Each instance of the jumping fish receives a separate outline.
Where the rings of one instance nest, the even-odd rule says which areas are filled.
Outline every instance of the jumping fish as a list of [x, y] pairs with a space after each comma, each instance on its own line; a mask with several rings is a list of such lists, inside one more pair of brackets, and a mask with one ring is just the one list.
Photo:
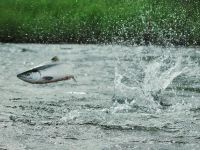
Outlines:
[[24, 72], [17, 75], [18, 78], [26, 82], [34, 84], [42, 84], [55, 82], [64, 80], [68, 80], [72, 79], [75, 81], [76, 81], [73, 75], [72, 74], [68, 74], [67, 71], [71, 71], [67, 69], [70, 67], [63, 63], [60, 63], [58, 62], [59, 60], [57, 56], [56, 56], [51, 59], [51, 61], [53, 62], [49, 63], [35, 67], [29, 70]]

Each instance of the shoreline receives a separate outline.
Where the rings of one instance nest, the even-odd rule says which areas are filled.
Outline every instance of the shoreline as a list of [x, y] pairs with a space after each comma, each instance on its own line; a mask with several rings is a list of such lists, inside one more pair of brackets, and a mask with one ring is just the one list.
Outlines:
[[[37, 42], [33, 43], [29, 43], [23, 42], [22, 43], [18, 42], [19, 43], [15, 42], [0, 42], [0, 45], [8, 44], [13, 45], [11, 44], [16, 45], [30, 45], [28, 44], [33, 45], [61, 45], [59, 46], [66, 45], [92, 45], [96, 46], [94, 45], [103, 46], [116, 46], [133, 47], [141, 47], [139, 46], [151, 47], [153, 46], [154, 47], [171, 48], [185, 48], [200, 49], [200, 45], [190, 45], [186, 46], [182, 45], [175, 45], [171, 44], [167, 45], [158, 45], [154, 44], [144, 45], [130, 44], [114, 43], [95, 43], [97, 44], [91, 43], [35, 43]], [[64, 49], [66, 48], [62, 48], [60, 49]]]
[[33, 0], [28, 1], [24, 0], [19, 0], [15, 1], [11, 0], [3, 0], [0, 5], [0, 42], [35, 43], [81, 43], [85, 44], [118, 43], [134, 45], [147, 45], [150, 43], [158, 45], [165, 45], [169, 44], [189, 46], [192, 45], [200, 45], [200, 0], [186, 1], [169, 1], [163, 0], [157, 1], [141, 0], [129, 1], [109, 0], [110, 1], [102, 0], [91, 1], [89, 0], [60, 0], [56, 1], [42, 0], [37, 1]]
[[200, 41], [199, 43], [191, 44], [180, 42], [175, 42], [167, 41], [169, 42], [163, 43], [157, 42], [153, 43], [149, 41], [146, 42], [142, 41], [144, 42], [121, 41], [103, 42], [97, 42], [99, 41], [91, 42], [85, 42], [80, 41], [76, 42], [69, 41], [71, 42], [65, 41], [47, 41], [38, 41], [34, 40], [34, 41], [29, 40], [25, 41], [17, 39], [18, 40], [0, 40], [0, 44], [12, 43], [13, 44], [81, 44], [85, 45], [89, 44], [93, 45], [117, 45], [134, 46], [149, 46], [154, 45], [154, 46], [173, 47], [200, 47]]

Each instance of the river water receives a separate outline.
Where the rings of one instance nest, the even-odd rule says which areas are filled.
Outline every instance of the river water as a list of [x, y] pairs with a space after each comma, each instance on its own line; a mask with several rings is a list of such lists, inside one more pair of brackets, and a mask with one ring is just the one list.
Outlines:
[[[53, 150], [80, 150], [84, 149], [93, 150], [112, 150], [153, 149], [200, 149], [200, 48], [167, 48], [152, 46], [147, 47], [139, 46], [95, 45], [51, 45], [29, 44], [0, 44], [0, 149], [11, 150], [42, 150], [46, 149]], [[72, 80], [40, 85], [27, 83], [18, 79], [16, 75], [42, 63], [50, 60], [53, 56], [58, 56], [60, 60], [73, 68], [73, 73], [76, 78], [77, 83]]]

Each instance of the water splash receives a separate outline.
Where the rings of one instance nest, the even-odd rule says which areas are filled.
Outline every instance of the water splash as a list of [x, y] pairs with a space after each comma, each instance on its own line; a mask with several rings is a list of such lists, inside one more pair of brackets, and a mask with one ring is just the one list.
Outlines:
[[[174, 79], [181, 75], [193, 72], [193, 75], [198, 70], [197, 65], [193, 62], [189, 56], [185, 56], [185, 54], [174, 51], [175, 50], [169, 51], [164, 51], [162, 48], [160, 53], [154, 51], [153, 53], [144, 49], [139, 49], [134, 55], [130, 55], [130, 52], [126, 55], [118, 57], [118, 60], [116, 64], [115, 71], [115, 78], [114, 83], [115, 87], [113, 99], [115, 102], [122, 103], [129, 103], [132, 107], [136, 107], [141, 109], [150, 110], [158, 110], [164, 106], [168, 106], [170, 104], [165, 103], [165, 100], [162, 95], [168, 87], [170, 87]], [[193, 65], [193, 69], [191, 68]]]

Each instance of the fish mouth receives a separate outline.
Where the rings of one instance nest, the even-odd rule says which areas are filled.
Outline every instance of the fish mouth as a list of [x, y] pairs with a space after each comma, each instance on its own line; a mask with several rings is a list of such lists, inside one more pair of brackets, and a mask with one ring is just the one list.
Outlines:
[[41, 77], [39, 72], [33, 72], [27, 71], [16, 75], [17, 77], [18, 78], [23, 81], [31, 83], [36, 83], [40, 78]]
[[21, 74], [17, 74], [17, 78], [21, 79], [22, 78]]
[[28, 78], [27, 80], [27, 76], [26, 78], [23, 74], [18, 74], [17, 77], [18, 78], [23, 81], [27, 82], [32, 83]]
[[17, 78], [22, 79], [20, 80], [26, 81], [28, 79], [22, 74], [17, 74]]

